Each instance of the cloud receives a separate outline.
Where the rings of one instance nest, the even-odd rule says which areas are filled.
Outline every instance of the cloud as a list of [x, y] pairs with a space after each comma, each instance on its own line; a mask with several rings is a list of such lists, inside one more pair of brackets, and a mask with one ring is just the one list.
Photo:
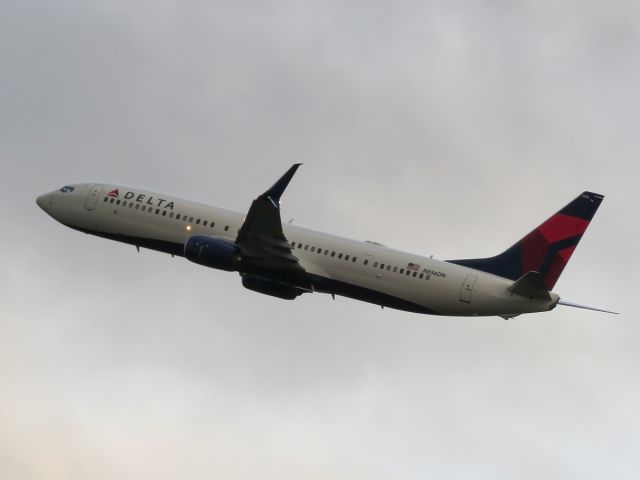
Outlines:
[[[5, 223], [0, 281], [0, 471], [6, 478], [175, 478], [188, 476], [335, 478], [601, 478], [604, 471], [618, 478], [635, 478], [638, 467], [637, 309], [633, 293], [638, 210], [635, 200], [639, 63], [636, 58], [638, 5], [631, 2], [337, 2], [50, 2], [10, 3], [0, 21], [0, 55], [3, 60], [0, 154], [3, 162], [1, 215]], [[570, 300], [621, 310], [619, 318], [565, 309], [509, 321], [418, 316], [316, 294], [286, 303], [241, 289], [237, 275], [208, 270], [167, 256], [79, 234], [52, 222], [34, 204], [35, 195], [69, 182], [102, 180], [135, 185], [241, 210], [293, 162], [305, 162], [283, 198], [285, 215], [301, 225], [444, 258], [489, 255], [503, 250], [585, 188], [608, 196], [558, 284], [559, 293]]]

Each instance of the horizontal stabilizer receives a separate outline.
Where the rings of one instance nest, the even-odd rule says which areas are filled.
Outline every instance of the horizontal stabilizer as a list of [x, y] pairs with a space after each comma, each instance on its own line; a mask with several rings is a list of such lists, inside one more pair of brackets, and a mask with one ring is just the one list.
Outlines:
[[545, 286], [543, 277], [539, 272], [533, 271], [529, 271], [512, 284], [508, 289], [511, 293], [532, 299], [542, 299], [547, 300], [551, 299], [549, 292]]
[[562, 300], [559, 300], [557, 304], [571, 307], [584, 309], [601, 312], [606, 313], [614, 314], [618, 314], [618, 312], [615, 312], [597, 308], [587, 306], [573, 303]]

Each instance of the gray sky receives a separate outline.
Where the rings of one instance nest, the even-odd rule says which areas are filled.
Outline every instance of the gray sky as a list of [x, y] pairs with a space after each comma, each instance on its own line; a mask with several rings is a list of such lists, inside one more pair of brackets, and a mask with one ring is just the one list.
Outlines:
[[[0, 151], [4, 247], [0, 252], [0, 477], [20, 480], [180, 478], [425, 479], [637, 478], [640, 470], [640, 326], [635, 288], [640, 209], [637, 202], [640, 95], [640, 5], [632, 1], [504, 1], [286, 2], [8, 0], [0, 4]], [[167, 256], [83, 235], [54, 223], [33, 203], [36, 195], [76, 181], [110, 181], [149, 188], [242, 211], [293, 162], [305, 162], [283, 198], [284, 217], [302, 225], [446, 259], [497, 254], [586, 188], [607, 197], [555, 290], [569, 300], [622, 311], [618, 317], [563, 308], [506, 322], [497, 318], [437, 318], [380, 309], [364, 303], [312, 294], [289, 303], [243, 290], [237, 275], [205, 269]]]

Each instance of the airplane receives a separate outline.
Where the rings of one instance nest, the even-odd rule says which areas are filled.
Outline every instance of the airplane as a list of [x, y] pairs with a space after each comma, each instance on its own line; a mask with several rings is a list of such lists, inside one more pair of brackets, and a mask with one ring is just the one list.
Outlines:
[[357, 241], [281, 222], [280, 199], [300, 164], [294, 164], [273, 186], [253, 200], [248, 212], [244, 214], [142, 189], [106, 183], [87, 183], [71, 184], [38, 197], [36, 202], [45, 212], [63, 225], [82, 232], [132, 245], [183, 257], [199, 265], [240, 274], [242, 285], [250, 290], [282, 299], [292, 300], [305, 293], [322, 293], [347, 297], [385, 307], [415, 313], [449, 316], [500, 316], [506, 320], [522, 314], [550, 311], [558, 304], [609, 313], [616, 313], [564, 301], [552, 290], [604, 197], [593, 192], [584, 192], [504, 252], [489, 258], [443, 260], [395, 250], [373, 241]]

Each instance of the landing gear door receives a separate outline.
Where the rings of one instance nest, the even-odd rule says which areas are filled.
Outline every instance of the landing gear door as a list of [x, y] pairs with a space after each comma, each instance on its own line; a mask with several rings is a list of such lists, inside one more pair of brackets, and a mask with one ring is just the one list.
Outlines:
[[477, 280], [477, 276], [473, 275], [468, 275], [463, 282], [461, 287], [459, 300], [464, 303], [471, 303], [472, 294], [475, 284]]
[[84, 208], [89, 211], [93, 211], [95, 210], [98, 197], [104, 186], [105, 185], [99, 184], [93, 185], [88, 194], [87, 198], [85, 202]]

